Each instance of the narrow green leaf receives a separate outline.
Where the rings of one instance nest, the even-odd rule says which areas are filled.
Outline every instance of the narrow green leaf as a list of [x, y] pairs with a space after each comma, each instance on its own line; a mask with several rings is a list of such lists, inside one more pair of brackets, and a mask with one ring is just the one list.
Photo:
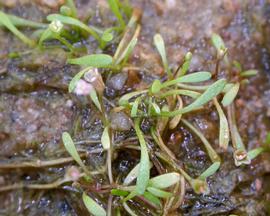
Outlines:
[[162, 86], [161, 82], [159, 81], [161, 80], [154, 80], [154, 82], [152, 84], [150, 89], [151, 93], [155, 94], [159, 92], [161, 90]]
[[216, 162], [214, 163], [203, 172], [199, 177], [201, 180], [205, 180], [206, 178], [216, 173], [220, 166], [220, 162]]
[[86, 72], [91, 68], [89, 67], [86, 68], [76, 74], [72, 79], [69, 84], [69, 89], [68, 87], [69, 93], [73, 92], [76, 87], [77, 83], [85, 73]]
[[117, 65], [121, 63], [121, 62], [125, 63], [128, 59], [129, 57], [136, 45], [138, 40], [136, 39], [138, 38], [133, 38], [135, 39], [132, 39], [124, 50], [121, 54], [117, 59], [115, 63]]
[[68, 152], [72, 157], [83, 169], [86, 173], [87, 174], [89, 175], [89, 171], [88, 170], [82, 161], [77, 151], [74, 143], [69, 133], [67, 132], [63, 132], [62, 136], [62, 140], [65, 147]]
[[230, 138], [230, 134], [228, 122], [226, 117], [223, 111], [216, 98], [214, 98], [214, 103], [218, 112], [219, 116], [219, 145], [222, 149], [227, 150]]
[[66, 5], [71, 9], [72, 13], [72, 17], [75, 17], [76, 19], [77, 15], [77, 9], [75, 4], [73, 0], [66, 0]]
[[165, 98], [168, 96], [175, 95], [181, 95], [188, 96], [195, 99], [199, 97], [202, 94], [195, 91], [180, 89], [174, 89], [172, 90], [167, 91], [163, 93], [158, 97]]
[[135, 122], [135, 130], [138, 137], [141, 149], [140, 167], [139, 172], [137, 179], [136, 186], [136, 192], [141, 195], [144, 194], [145, 191], [148, 184], [149, 179], [150, 175], [150, 164], [147, 147], [146, 144], [142, 131], [140, 129], [140, 119], [136, 119]]
[[112, 189], [111, 192], [112, 195], [119, 196], [127, 196], [129, 193], [130, 192], [118, 189]]
[[163, 88], [166, 87], [174, 85], [178, 83], [193, 83], [205, 81], [210, 79], [212, 75], [211, 74], [210, 72], [200, 71], [202, 72], [197, 72], [193, 73], [183, 76], [182, 76], [170, 81], [164, 82], [162, 85]]
[[32, 47], [35, 45], [35, 42], [26, 36], [22, 33], [14, 26], [9, 18], [6, 14], [1, 11], [0, 12], [0, 23], [4, 26], [16, 36], [22, 41], [26, 44]]
[[58, 20], [65, 24], [66, 24], [78, 27], [84, 30], [94, 37], [96, 39], [99, 41], [100, 41], [100, 37], [94, 29], [88, 26], [79, 20], [71, 17], [65, 16], [58, 14], [51, 14], [47, 16], [47, 20], [50, 21], [54, 21]]
[[[6, 14], [9, 19], [14, 26], [18, 27], [22, 27], [39, 28], [45, 28], [49, 25], [46, 24], [33, 21], [22, 18], [14, 15], [8, 14]], [[0, 26], [4, 26], [2, 22], [0, 22]]]
[[247, 70], [240, 73], [240, 76], [245, 77], [249, 77], [254, 76], [258, 74], [258, 70], [250, 69], [252, 70]]
[[162, 205], [161, 202], [158, 197], [157, 197], [151, 193], [146, 191], [145, 192], [143, 195], [143, 197], [158, 207], [160, 207]]
[[151, 193], [157, 197], [164, 198], [168, 198], [172, 196], [173, 194], [169, 192], [165, 191], [152, 187], [147, 187], [147, 190]]
[[154, 37], [154, 43], [161, 57], [164, 68], [168, 75], [172, 74], [171, 73], [169, 69], [168, 61], [167, 59], [165, 47], [164, 41], [161, 35], [160, 34], [156, 34]]
[[[119, 58], [119, 64], [121, 61], [124, 65], [126, 63], [134, 49], [136, 45], [138, 40], [137, 38], [133, 38], [130, 42], [126, 48], [123, 52], [121, 56]], [[123, 61], [122, 59], [123, 57]]]
[[70, 64], [82, 65], [94, 67], [98, 68], [107, 67], [112, 64], [112, 58], [110, 55], [104, 54], [91, 54], [93, 55], [88, 55], [78, 58], [72, 59], [68, 59], [67, 63], [68, 62]]
[[121, 26], [124, 27], [126, 26], [124, 25], [126, 25], [121, 13], [119, 7], [118, 0], [108, 0], [108, 4], [109, 4], [111, 10], [114, 14], [118, 20]]
[[211, 38], [212, 42], [212, 43], [218, 51], [223, 50], [227, 49], [226, 48], [225, 44], [222, 38], [217, 34], [213, 33]]
[[110, 142], [109, 128], [110, 127], [106, 126], [103, 131], [101, 138], [101, 143], [103, 147], [104, 150], [106, 150], [110, 149], [111, 141]]
[[138, 99], [137, 97], [132, 106], [131, 113], [131, 117], [136, 117], [137, 116], [138, 108], [139, 104], [141, 100], [140, 96]]
[[132, 183], [137, 177], [139, 172], [140, 167], [140, 163], [138, 163], [129, 173], [124, 180], [123, 185], [128, 185]]
[[97, 203], [90, 197], [84, 193], [83, 193], [82, 197], [84, 204], [89, 212], [90, 213], [95, 216], [106, 216], [106, 212], [103, 207], [102, 207]]
[[210, 101], [220, 93], [221, 93], [224, 88], [226, 81], [225, 79], [220, 79], [208, 87], [206, 91], [197, 98], [194, 102], [187, 106], [182, 109], [171, 112], [163, 112], [162, 115], [172, 117], [179, 114], [183, 114], [191, 111], [195, 109], [200, 107]]
[[153, 104], [152, 102], [150, 106], [151, 108], [150, 107], [151, 111], [149, 111], [155, 115], [156, 114], [160, 114], [161, 111], [159, 107], [156, 103], [153, 102]]
[[101, 113], [102, 111], [101, 104], [100, 103], [96, 92], [94, 88], [90, 93], [91, 100], [92, 100], [95, 105], [99, 110]]
[[123, 105], [127, 104], [130, 99], [137, 96], [148, 92], [148, 90], [140, 90], [138, 91], [134, 91], [126, 94], [122, 96], [119, 100], [119, 105], [123, 106]]
[[190, 66], [190, 63], [192, 58], [192, 54], [193, 53], [190, 52], [186, 53], [185, 58], [185, 60], [183, 64], [179, 69], [179, 71], [177, 71], [176, 76], [177, 77], [178, 77], [182, 76], [186, 74]]
[[171, 173], [164, 174], [150, 179], [149, 182], [148, 186], [150, 187], [154, 187], [160, 189], [168, 188], [169, 187], [175, 184], [180, 181], [180, 174], [175, 172], [171, 172]]
[[256, 148], [252, 150], [251, 150], [246, 154], [248, 154], [248, 158], [251, 160], [253, 160], [255, 158], [264, 151], [264, 148], [260, 147], [259, 147], [257, 148]]
[[234, 84], [232, 88], [225, 94], [221, 102], [223, 106], [227, 106], [231, 104], [236, 97], [240, 87], [240, 85], [241, 84], [238, 83]]
[[39, 46], [41, 47], [44, 41], [49, 39], [53, 38], [53, 34], [51, 30], [48, 28], [47, 29], [43, 31], [40, 37], [39, 42]]

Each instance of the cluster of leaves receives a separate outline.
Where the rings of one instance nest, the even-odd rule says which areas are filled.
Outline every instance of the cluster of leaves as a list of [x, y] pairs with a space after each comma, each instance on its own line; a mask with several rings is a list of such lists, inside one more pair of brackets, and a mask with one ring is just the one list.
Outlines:
[[[79, 50], [73, 45], [81, 40], [82, 37], [92, 37], [98, 42], [100, 49], [105, 49], [109, 43], [112, 43], [115, 38], [123, 32], [126, 26], [122, 13], [120, 12], [123, 11], [125, 16], [130, 17], [131, 9], [128, 4], [121, 3], [117, 0], [107, 0], [111, 10], [117, 18], [119, 22], [119, 26], [115, 26], [104, 29], [93, 26], [89, 26], [78, 18], [76, 6], [72, 0], [66, 0], [64, 5], [60, 8], [59, 13], [47, 15], [47, 21], [50, 23], [41, 23], [28, 20], [12, 15], [0, 11], [0, 25], [6, 28], [10, 31], [23, 42], [31, 47], [48, 48], [44, 44], [46, 41], [57, 40], [67, 49], [73, 54], [78, 54]], [[31, 38], [30, 37], [21, 32], [18, 28], [24, 28], [26, 27], [36, 29]]]
[[[230, 140], [233, 144], [235, 164], [238, 166], [242, 164], [249, 164], [251, 160], [260, 154], [265, 149], [261, 147], [247, 152], [236, 126], [235, 113], [233, 109], [235, 99], [239, 90], [241, 84], [246, 83], [246, 78], [256, 74], [257, 70], [251, 70], [243, 71], [239, 63], [233, 62], [239, 73], [239, 81], [235, 83], [229, 82], [225, 79], [221, 79], [206, 85], [193, 85], [200, 82], [209, 82], [212, 76], [211, 72], [203, 71], [187, 74], [192, 56], [191, 52], [186, 54], [183, 64], [173, 73], [169, 67], [165, 49], [164, 42], [160, 34], [154, 35], [154, 43], [161, 57], [162, 62], [168, 78], [163, 82], [159, 80], [154, 80], [152, 84], [147, 89], [131, 92], [122, 96], [119, 100], [119, 105], [118, 109], [127, 111], [134, 120], [134, 128], [139, 141], [141, 154], [139, 163], [132, 169], [123, 182], [123, 185], [119, 185], [111, 191], [112, 195], [121, 197], [123, 208], [132, 215], [136, 215], [128, 205], [128, 200], [132, 199], [136, 197], [146, 200], [160, 210], [162, 205], [160, 199], [167, 200], [174, 196], [170, 189], [179, 182], [181, 174], [187, 180], [196, 193], [208, 193], [209, 191], [206, 178], [216, 173], [220, 166], [221, 162], [219, 155], [202, 133], [193, 125], [188, 120], [184, 119], [183, 115], [203, 108], [207, 103], [212, 102], [216, 109], [220, 119], [219, 138], [219, 146], [223, 151], [227, 151]], [[193, 178], [180, 167], [174, 155], [166, 146], [162, 140], [161, 135], [167, 126], [172, 129], [176, 127], [180, 122], [190, 129], [194, 134], [198, 136], [204, 145], [211, 161], [212, 165], [197, 178]], [[149, 157], [149, 152], [148, 145], [140, 128], [141, 120], [144, 118], [156, 119], [156, 126], [151, 127], [151, 135], [160, 149], [162, 153], [158, 155], [160, 159], [169, 164], [173, 172], [150, 178], [151, 163]], [[69, 63], [89, 66], [106, 68], [115, 66], [115, 62], [113, 58], [103, 54], [86, 56], [77, 59], [70, 59]], [[228, 62], [227, 50], [222, 39], [217, 35], [212, 36], [213, 45], [217, 48], [217, 57], [218, 61], [224, 60]], [[104, 150], [110, 151], [111, 146], [110, 127], [109, 123], [104, 121], [104, 130], [101, 140]], [[75, 76], [70, 84], [70, 92], [74, 90], [76, 83], [84, 74], [90, 68], [86, 68]], [[102, 111], [100, 97], [91, 97], [94, 103]], [[189, 105], [183, 106], [182, 96], [189, 97], [193, 100]], [[96, 203], [84, 194], [84, 202], [92, 203], [91, 206], [98, 206]], [[75, 153], [73, 154], [76, 158], [77, 163], [85, 170]], [[130, 40], [129, 45], [133, 43], [137, 37]], [[136, 179], [136, 185], [129, 185]], [[87, 207], [94, 215], [96, 214], [89, 209], [96, 209]], [[221, 98], [221, 104], [218, 99]], [[130, 54], [131, 50], [126, 53]], [[116, 63], [122, 62], [118, 60]], [[224, 111], [225, 107], [227, 114]], [[66, 142], [63, 136], [64, 143]]]
[[[174, 71], [170, 68], [163, 39], [160, 34], [156, 34], [153, 40], [161, 59], [166, 75], [163, 82], [157, 79], [148, 88], [128, 93], [119, 98], [117, 109], [127, 112], [133, 121], [135, 131], [140, 145], [140, 161], [130, 172], [120, 184], [116, 184], [110, 192], [111, 195], [120, 197], [123, 208], [131, 215], [137, 215], [128, 205], [130, 199], [140, 199], [145, 201], [160, 212], [171, 207], [178, 200], [177, 190], [181, 177], [184, 177], [196, 193], [208, 193], [209, 189], [206, 181], [208, 177], [216, 173], [221, 163], [221, 158], [201, 131], [185, 118], [186, 114], [202, 109], [207, 104], [214, 106], [219, 116], [219, 146], [225, 153], [228, 149], [231, 140], [234, 151], [234, 158], [236, 166], [249, 163], [266, 148], [262, 147], [247, 151], [237, 128], [234, 106], [234, 101], [241, 86], [248, 82], [248, 78], [257, 74], [257, 70], [243, 70], [241, 65], [238, 61], [230, 62], [225, 44], [220, 36], [215, 34], [212, 37], [212, 42], [217, 50], [217, 69], [220, 62], [224, 60], [226, 64], [235, 68], [238, 75], [238, 80], [222, 79], [211, 81], [212, 73], [207, 71], [200, 71], [187, 74], [192, 57], [191, 52], [187, 53], [182, 64]], [[137, 42], [141, 27], [139, 23], [140, 13], [135, 9], [126, 25], [123, 13], [128, 17], [131, 13], [130, 8], [116, 0], [108, 0], [108, 4], [118, 21], [120, 25], [103, 30], [86, 24], [78, 19], [77, 10], [72, 0], [67, 0], [65, 5], [61, 6], [59, 14], [50, 14], [47, 18], [50, 24], [37, 23], [0, 12], [0, 24], [8, 29], [29, 46], [36, 46], [37, 42], [20, 32], [18, 28], [27, 27], [36, 28], [39, 36], [38, 46], [44, 48], [45, 41], [52, 40], [57, 40], [61, 43], [72, 53], [76, 53], [76, 49], [72, 44], [77, 40], [71, 33], [70, 29], [81, 36], [85, 35], [93, 37], [98, 43], [100, 48], [104, 49], [114, 39], [116, 34], [124, 33], [113, 57], [106, 54], [94, 54], [68, 59], [67, 63], [83, 66], [83, 69], [74, 76], [69, 85], [69, 93], [75, 92], [81, 80], [95, 69], [118, 71], [126, 64]], [[197, 178], [193, 178], [183, 169], [173, 153], [167, 148], [162, 139], [162, 135], [166, 127], [173, 129], [180, 123], [184, 125], [201, 140], [211, 161], [212, 165], [203, 172]], [[87, 93], [102, 115], [102, 120], [104, 127], [100, 142], [110, 158], [113, 149], [112, 142], [112, 135], [113, 131], [107, 118], [103, 104], [103, 95], [102, 86], [104, 82], [98, 71], [93, 80], [99, 80], [99, 87], [93, 85]], [[168, 172], [151, 178], [150, 172], [152, 165], [149, 155], [150, 149], [141, 128], [142, 119], [155, 119], [155, 124], [150, 128], [152, 138], [160, 151], [155, 152], [155, 156], [168, 165]], [[85, 178], [91, 183], [94, 179], [89, 170], [82, 160], [70, 135], [64, 131], [62, 138], [65, 148], [81, 168]], [[85, 192], [82, 192], [82, 199], [90, 213], [99, 216], [108, 214], [105, 209]], [[110, 184], [112, 182], [111, 159], [108, 159], [107, 167]], [[184, 106], [183, 97], [189, 97], [192, 102]]]

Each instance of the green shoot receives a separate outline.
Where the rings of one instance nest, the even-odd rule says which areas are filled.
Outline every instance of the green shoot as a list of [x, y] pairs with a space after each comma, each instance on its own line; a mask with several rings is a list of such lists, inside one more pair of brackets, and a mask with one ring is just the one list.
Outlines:
[[77, 151], [74, 143], [69, 133], [65, 132], [62, 135], [62, 140], [65, 147], [68, 152], [72, 157], [82, 168], [86, 174], [90, 176], [90, 173], [82, 161]]
[[88, 55], [78, 58], [73, 59], [69, 59], [68, 58], [67, 63], [71, 64], [82, 65], [94, 67], [98, 68], [107, 67], [111, 65], [112, 63], [112, 58], [110, 55], [104, 54], [91, 54], [93, 55]]
[[250, 150], [247, 154], [248, 158], [251, 160], [252, 160], [262, 153], [264, 150], [264, 148], [260, 147], [257, 148], [252, 150]]
[[134, 49], [136, 45], [138, 40], [137, 38], [133, 38], [128, 44], [124, 51], [122, 53], [116, 61], [115, 64], [117, 65], [121, 63], [122, 61], [124, 65], [128, 59], [130, 55]]
[[105, 216], [107, 215], [106, 212], [103, 207], [102, 207], [97, 203], [90, 197], [85, 193], [83, 193], [82, 197], [84, 204], [89, 212], [90, 213], [95, 216]]
[[171, 112], [164, 112], [161, 114], [169, 117], [172, 117], [179, 114], [183, 114], [194, 110], [200, 107], [210, 101], [220, 93], [221, 93], [225, 86], [226, 82], [224, 79], [220, 79], [208, 87], [206, 91], [197, 98], [194, 102], [187, 106], [179, 110], [178, 110]]
[[219, 35], [214, 33], [213, 35], [212, 33], [211, 41], [212, 39], [212, 43], [218, 51], [224, 51], [226, 48], [225, 44], [223, 40]]
[[43, 42], [49, 39], [53, 38], [53, 33], [48, 27], [47, 29], [43, 31], [39, 39], [39, 46], [42, 47]]
[[19, 31], [11, 21], [7, 15], [1, 11], [0, 12], [0, 23], [4, 26], [16, 36], [22, 41], [26, 44], [30, 46], [31, 47], [32, 47], [36, 44], [35, 43], [32, 39], [29, 38]]
[[190, 63], [192, 58], [192, 54], [193, 53], [190, 52], [186, 53], [185, 58], [185, 60], [182, 66], [180, 67], [179, 68], [176, 72], [176, 76], [174, 77], [179, 77], [185, 75], [187, 72], [190, 66]]
[[169, 90], [165, 92], [160, 94], [159, 97], [161, 98], [165, 98], [172, 95], [181, 95], [188, 96], [194, 99], [197, 99], [201, 94], [195, 91], [180, 89], [175, 89], [173, 90]]
[[146, 144], [142, 131], [140, 129], [140, 119], [136, 119], [135, 122], [135, 130], [138, 137], [141, 149], [141, 153], [140, 166], [139, 173], [137, 178], [136, 187], [136, 191], [137, 193], [143, 195], [147, 187], [149, 181], [150, 173], [150, 164], [147, 147]]
[[[9, 19], [12, 24], [17, 27], [27, 27], [39, 29], [40, 28], [45, 28], [49, 25], [41, 23], [33, 21], [32, 21], [22, 18], [19, 17], [14, 15], [6, 14], [6, 15]], [[4, 26], [5, 25], [1, 22], [0, 21], [0, 26]]]
[[73, 0], [66, 0], [66, 6], [71, 9], [71, 14], [69, 15], [75, 18], [77, 17], [77, 9]]
[[210, 158], [213, 163], [218, 162], [220, 162], [220, 158], [219, 156], [208, 141], [205, 137], [200, 131], [187, 121], [183, 119], [180, 120], [189, 128], [200, 138], [204, 145]]
[[99, 99], [97, 95], [97, 93], [95, 89], [94, 90], [94, 87], [90, 93], [90, 97], [93, 102], [97, 108], [98, 108], [100, 112], [102, 112], [101, 103], [100, 105]]
[[117, 196], [123, 196], [123, 197], [128, 195], [130, 193], [128, 191], [117, 189], [112, 189], [111, 192], [112, 195]]
[[198, 178], [202, 180], [207, 180], [205, 179], [212, 175], [216, 173], [220, 166], [220, 162], [216, 162], [214, 163], [201, 174]]
[[47, 16], [47, 20], [52, 22], [53, 21], [57, 21], [57, 20], [62, 22], [62, 23], [78, 27], [84, 30], [94, 37], [94, 38], [100, 42], [100, 37], [96, 31], [96, 28], [95, 30], [92, 28], [88, 26], [79, 20], [71, 17], [65, 16], [58, 14], [51, 14]]
[[159, 208], [162, 206], [161, 202], [158, 197], [157, 197], [151, 193], [147, 191], [145, 191], [145, 194], [144, 192], [143, 197], [153, 204]]
[[222, 102], [221, 102], [224, 107], [230, 105], [236, 97], [240, 87], [240, 85], [241, 84], [237, 83], [235, 84], [234, 84], [230, 90], [225, 94], [222, 100]]
[[228, 122], [226, 117], [223, 111], [216, 98], [214, 98], [213, 101], [219, 115], [219, 145], [223, 150], [227, 150], [230, 138], [230, 135]]
[[161, 190], [154, 187], [147, 187], [147, 191], [148, 191], [157, 197], [164, 198], [168, 198], [172, 196], [173, 194], [166, 191]]
[[152, 84], [150, 89], [151, 93], [155, 94], [159, 92], [160, 91], [162, 87], [162, 82], [161, 84], [160, 80], [154, 80], [154, 82]]
[[109, 128], [110, 127], [106, 126], [103, 131], [101, 138], [101, 143], [103, 147], [104, 150], [106, 150], [110, 149], [110, 141]]
[[134, 91], [126, 94], [122, 96], [119, 100], [119, 105], [122, 105], [120, 106], [127, 104], [130, 99], [137, 96], [148, 92], [148, 90], [140, 90], [138, 91]]
[[150, 116], [151, 114], [155, 115], [159, 115], [161, 111], [159, 107], [156, 103], [153, 102], [149, 104], [150, 109], [149, 110]]
[[255, 69], [251, 70], [247, 70], [240, 73], [240, 76], [243, 77], [249, 77], [256, 76], [258, 74], [258, 70], [253, 70]]
[[140, 163], [138, 163], [129, 173], [124, 180], [123, 184], [125, 185], [129, 185], [130, 184], [137, 178], [139, 171], [140, 167]]
[[180, 181], [180, 174], [175, 172], [171, 172], [166, 174], [160, 175], [150, 179], [149, 182], [148, 186], [150, 187], [154, 187], [160, 189], [168, 188], [169, 187], [175, 184]]
[[169, 67], [167, 58], [166, 53], [164, 42], [164, 41], [161, 35], [160, 34], [156, 34], [154, 37], [154, 43], [161, 57], [163, 65], [164, 68], [169, 77], [172, 75], [170, 70]]
[[174, 85], [178, 83], [193, 83], [205, 81], [209, 80], [211, 77], [212, 76], [210, 72], [200, 71], [202, 72], [197, 72], [193, 73], [183, 76], [176, 78], [176, 79], [164, 82], [162, 86], [163, 88]]
[[134, 102], [132, 106], [131, 113], [131, 117], [136, 117], [137, 115], [138, 109], [139, 103], [140, 105], [141, 98], [139, 98], [141, 97], [137, 98]]
[[78, 82], [83, 76], [91, 67], [88, 67], [84, 69], [76, 74], [72, 79], [69, 84], [68, 91], [69, 89], [69, 93], [73, 92], [76, 87], [76, 86]]
[[119, 4], [118, 0], [108, 0], [108, 3], [111, 10], [114, 14], [118, 20], [120, 24], [120, 25], [123, 29], [125, 26], [126, 25], [121, 13], [119, 8]]

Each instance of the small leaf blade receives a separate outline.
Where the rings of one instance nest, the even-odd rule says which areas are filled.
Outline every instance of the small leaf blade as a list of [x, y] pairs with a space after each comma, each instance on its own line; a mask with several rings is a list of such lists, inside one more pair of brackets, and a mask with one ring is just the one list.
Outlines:
[[111, 144], [109, 132], [109, 128], [110, 127], [106, 126], [103, 131], [101, 138], [101, 143], [103, 147], [104, 150], [106, 150], [110, 149]]
[[106, 212], [103, 207], [102, 207], [97, 203], [90, 197], [84, 193], [83, 193], [82, 197], [84, 204], [89, 212], [90, 213], [94, 215], [95, 216], [105, 216], [107, 215]]
[[241, 84], [237, 83], [235, 84], [234, 84], [230, 90], [225, 94], [221, 102], [224, 107], [225, 107], [231, 104], [236, 97], [238, 93], [240, 86], [240, 85]]
[[140, 129], [140, 121], [141, 120], [137, 119], [135, 121], [135, 129], [137, 136], [138, 136], [141, 149], [141, 153], [140, 166], [139, 173], [137, 178], [136, 187], [136, 192], [141, 195], [144, 194], [148, 184], [150, 176], [150, 164], [147, 147], [143, 135], [142, 131]]
[[157, 197], [164, 198], [168, 198], [172, 196], [173, 194], [166, 191], [161, 190], [153, 187], [147, 187], [147, 190], [151, 193]]
[[82, 65], [94, 67], [98, 68], [107, 67], [111, 65], [112, 63], [112, 58], [110, 55], [104, 54], [91, 54], [93, 55], [88, 55], [78, 58], [72, 59], [68, 59], [67, 63], [68, 62], [70, 64]]
[[171, 71], [170, 73], [167, 57], [165, 47], [164, 41], [161, 35], [160, 34], [156, 34], [154, 37], [154, 43], [161, 57], [164, 68], [168, 75], [170, 75]]
[[68, 152], [72, 157], [83, 169], [88, 175], [89, 173], [89, 172], [84, 164], [81, 159], [78, 153], [74, 143], [69, 133], [67, 132], [63, 132], [62, 136], [62, 140], [65, 147]]
[[150, 179], [149, 182], [148, 186], [153, 187], [160, 189], [168, 188], [169, 187], [175, 184], [180, 181], [180, 174], [175, 172], [171, 172], [171, 173], [164, 174]]
[[216, 173], [219, 168], [221, 163], [220, 162], [216, 162], [214, 163], [203, 172], [199, 177], [201, 180], [204, 180], [208, 177]]

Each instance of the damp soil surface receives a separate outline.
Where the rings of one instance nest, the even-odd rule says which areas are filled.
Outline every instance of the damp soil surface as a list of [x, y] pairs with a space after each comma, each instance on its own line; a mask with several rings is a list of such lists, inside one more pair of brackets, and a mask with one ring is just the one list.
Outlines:
[[[262, 145], [270, 128], [270, 2], [266, 0], [214, 0], [191, 1], [187, 0], [133, 0], [131, 5], [141, 9], [143, 13], [141, 21], [142, 28], [138, 44], [135, 49], [130, 62], [132, 66], [119, 77], [107, 77], [104, 100], [108, 109], [114, 106], [119, 96], [132, 89], [142, 89], [155, 79], [161, 77], [164, 73], [160, 59], [153, 45], [153, 36], [157, 33], [162, 34], [165, 42], [171, 69], [176, 69], [188, 51], [193, 53], [190, 71], [214, 71], [214, 63], [216, 52], [209, 40], [213, 32], [220, 34], [228, 47], [230, 58], [240, 61], [244, 69], [254, 68], [259, 70], [259, 74], [251, 79], [249, 84], [242, 86], [235, 101], [237, 125], [247, 149], [252, 149]], [[98, 111], [89, 100], [68, 93], [67, 87], [69, 82], [79, 68], [66, 65], [67, 53], [60, 47], [43, 51], [29, 49], [10, 33], [1, 28], [0, 33], [0, 187], [22, 183], [33, 184], [50, 183], [65, 175], [65, 170], [74, 163], [70, 161], [54, 166], [23, 166], [24, 162], [48, 161], [69, 157], [61, 141], [62, 132], [69, 131], [73, 136], [79, 150], [92, 171], [101, 170], [105, 163], [106, 156], [102, 151], [100, 140], [102, 129], [101, 119]], [[235, 167], [232, 155], [233, 151], [230, 147], [227, 153], [221, 153], [222, 165], [219, 171], [208, 179], [210, 195], [196, 195], [187, 184], [184, 200], [177, 210], [170, 215], [239, 215], [262, 216], [270, 215], [270, 158], [268, 153], [262, 154], [248, 166]], [[57, 188], [36, 190], [21, 188], [0, 192], [0, 215], [89, 215], [80, 199], [80, 191], [68, 184]], [[187, 172], [196, 177], [211, 164], [203, 145], [191, 131], [180, 123], [174, 130], [167, 130], [163, 137], [167, 146], [173, 151]], [[113, 173], [116, 178], [120, 179], [127, 175], [140, 158], [137, 150], [121, 148], [126, 143], [137, 145], [137, 141], [133, 139], [135, 133], [129, 126], [128, 120], [123, 117], [125, 124], [115, 135], [115, 144], [118, 149], [113, 156]], [[58, 0], [53, 1], [43, 0], [28, 1], [24, 0], [0, 0], [1, 9], [9, 13], [37, 21], [44, 21], [47, 14], [57, 11], [64, 1]], [[109, 11], [106, 0], [79, 0], [75, 1], [82, 19], [88, 16], [92, 17], [90, 24], [106, 26], [117, 21]], [[218, 149], [218, 128], [219, 120], [217, 114], [210, 105], [201, 112], [188, 115], [188, 119], [196, 125], [216, 149]], [[141, 215], [152, 215], [150, 210], [137, 203], [130, 204]], [[100, 192], [93, 195], [102, 205], [107, 206], [107, 197]], [[91, 40], [86, 42], [89, 53], [101, 52]], [[109, 184], [107, 177], [100, 171], [96, 191], [101, 184]], [[16, 52], [22, 53], [19, 58], [9, 58], [9, 54]], [[148, 131], [148, 121], [143, 125]], [[108, 52], [115, 50], [113, 45]], [[115, 84], [113, 79], [121, 80]]]

